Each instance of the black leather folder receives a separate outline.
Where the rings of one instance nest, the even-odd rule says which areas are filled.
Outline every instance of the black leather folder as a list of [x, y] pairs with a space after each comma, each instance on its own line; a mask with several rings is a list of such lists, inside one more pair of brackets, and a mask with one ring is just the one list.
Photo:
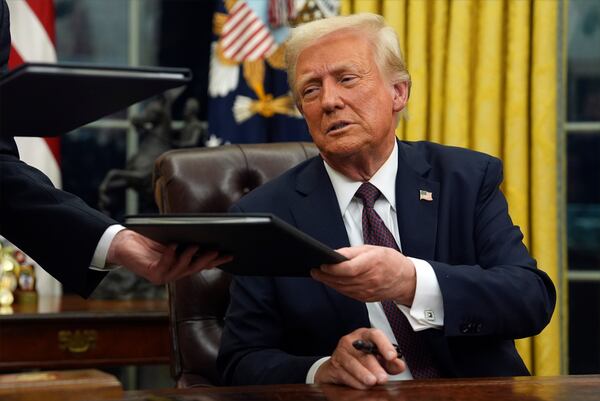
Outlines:
[[129, 228], [157, 241], [165, 244], [174, 243], [181, 245], [198, 244], [201, 250], [216, 250], [234, 256], [233, 261], [219, 267], [223, 270], [236, 275], [255, 276], [278, 276], [301, 277], [309, 276], [310, 268], [317, 268], [322, 264], [337, 263], [348, 259], [327, 246], [271, 214], [207, 214], [179, 215], [150, 215], [128, 216], [125, 225]]
[[106, 67], [80, 64], [27, 63], [20, 66], [0, 78], [0, 134], [8, 136], [55, 136], [68, 132], [81, 126], [118, 111], [140, 101], [169, 89], [187, 84], [192, 79], [189, 69], [169, 68]]

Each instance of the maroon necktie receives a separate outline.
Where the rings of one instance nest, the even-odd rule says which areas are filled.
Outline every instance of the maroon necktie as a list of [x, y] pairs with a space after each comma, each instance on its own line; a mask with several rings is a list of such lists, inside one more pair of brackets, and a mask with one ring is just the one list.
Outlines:
[[[382, 304], [384, 311], [412, 374], [415, 379], [434, 378], [441, 376], [434, 365], [426, 344], [421, 334], [414, 331], [405, 316], [391, 300], [382, 300]], [[363, 201], [362, 226], [365, 244], [384, 246], [400, 250], [392, 234], [385, 225], [381, 218], [374, 209], [375, 202], [380, 195], [380, 191], [373, 185], [367, 182], [362, 184], [355, 196]]]

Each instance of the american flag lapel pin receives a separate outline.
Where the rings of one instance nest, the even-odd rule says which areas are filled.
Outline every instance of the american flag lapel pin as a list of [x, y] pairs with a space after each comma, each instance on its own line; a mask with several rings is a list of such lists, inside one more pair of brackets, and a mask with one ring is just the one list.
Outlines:
[[419, 200], [429, 201], [429, 202], [433, 201], [432, 192], [424, 190], [419, 190]]

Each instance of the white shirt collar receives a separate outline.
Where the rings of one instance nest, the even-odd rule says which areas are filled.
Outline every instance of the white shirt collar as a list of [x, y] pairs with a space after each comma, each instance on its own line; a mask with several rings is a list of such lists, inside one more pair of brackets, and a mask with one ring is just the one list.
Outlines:
[[[382, 194], [390, 204], [395, 212], [395, 192], [396, 176], [398, 165], [398, 148], [397, 141], [395, 141], [393, 150], [387, 160], [375, 174], [371, 178], [369, 182], [379, 189]], [[354, 181], [335, 170], [324, 161], [324, 165], [331, 181], [340, 207], [341, 214], [344, 215], [354, 195], [362, 183], [361, 181]]]

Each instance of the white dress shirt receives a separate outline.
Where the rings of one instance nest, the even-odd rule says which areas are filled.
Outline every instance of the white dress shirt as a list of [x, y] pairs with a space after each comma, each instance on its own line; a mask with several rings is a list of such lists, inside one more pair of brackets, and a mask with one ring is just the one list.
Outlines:
[[[404, 314], [414, 330], [419, 331], [431, 328], [439, 329], [443, 326], [444, 316], [442, 294], [432, 266], [426, 261], [410, 257], [416, 267], [416, 286], [415, 295], [412, 306], [397, 305], [400, 311]], [[354, 196], [362, 182], [351, 180], [338, 172], [324, 161], [326, 170], [334, 188], [351, 247], [364, 244], [362, 228], [362, 214], [363, 206], [362, 201]], [[399, 232], [396, 208], [395, 187], [398, 164], [398, 146], [396, 142], [389, 158], [369, 181], [373, 185], [378, 188], [382, 195], [376, 201], [374, 208], [394, 237], [400, 250], [402, 249]], [[393, 344], [398, 344], [380, 302], [366, 302], [371, 327], [381, 329]], [[308, 372], [306, 382], [314, 384], [314, 376], [319, 367], [330, 357], [326, 357], [315, 362]], [[406, 371], [398, 375], [390, 376], [390, 380], [401, 380], [412, 379], [409, 366]]]
[[93, 270], [104, 271], [112, 270], [120, 266], [115, 265], [106, 265], [106, 259], [110, 245], [117, 233], [126, 228], [120, 224], [116, 224], [108, 227], [102, 235], [96, 248], [92, 259], [89, 268]]

